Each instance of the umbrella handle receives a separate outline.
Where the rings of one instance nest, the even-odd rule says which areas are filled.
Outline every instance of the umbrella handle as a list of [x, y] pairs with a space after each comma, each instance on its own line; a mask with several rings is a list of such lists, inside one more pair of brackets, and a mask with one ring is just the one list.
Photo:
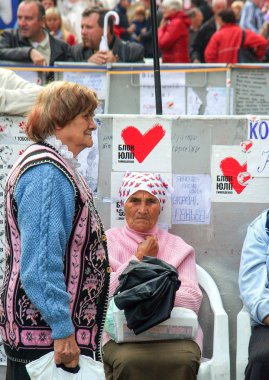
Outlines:
[[113, 16], [115, 20], [115, 24], [118, 25], [120, 20], [119, 19], [119, 14], [114, 11], [110, 11], [106, 13], [104, 19], [104, 25], [103, 34], [100, 42], [99, 49], [100, 50], [104, 51], [108, 51], [109, 49], [107, 39], [107, 34], [108, 18], [111, 16]]

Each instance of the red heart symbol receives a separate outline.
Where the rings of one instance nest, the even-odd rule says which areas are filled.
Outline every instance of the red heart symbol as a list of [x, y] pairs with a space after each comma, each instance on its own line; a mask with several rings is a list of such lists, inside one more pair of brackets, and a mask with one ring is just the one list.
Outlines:
[[242, 142], [241, 142], [240, 146], [241, 146], [243, 152], [245, 152], [245, 153], [249, 151], [253, 145], [253, 142], [251, 140], [247, 140]]
[[134, 147], [134, 148], [130, 150], [139, 163], [142, 163], [149, 154], [151, 152], [164, 136], [166, 132], [164, 128], [160, 124], [156, 124], [151, 128], [143, 135], [136, 127], [132, 126], [127, 127], [122, 131], [121, 136], [124, 141], [126, 145], [130, 145]]
[[220, 170], [221, 168], [223, 174], [236, 192], [238, 194], [240, 194], [246, 187], [247, 183], [243, 185], [241, 180], [239, 184], [238, 178], [240, 178], [239, 174], [242, 173], [242, 174], [247, 172], [247, 162], [246, 162], [242, 165], [235, 159], [231, 157], [226, 157], [228, 158], [223, 159], [220, 164]]

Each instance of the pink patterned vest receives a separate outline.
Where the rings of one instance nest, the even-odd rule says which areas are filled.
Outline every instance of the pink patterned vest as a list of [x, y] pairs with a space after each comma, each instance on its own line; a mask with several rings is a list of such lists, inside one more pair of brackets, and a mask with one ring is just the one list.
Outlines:
[[5, 189], [6, 247], [6, 261], [5, 276], [1, 292], [0, 309], [0, 328], [7, 356], [12, 360], [25, 363], [35, 359], [54, 349], [51, 337], [51, 330], [38, 311], [32, 304], [21, 285], [20, 276], [20, 233], [17, 221], [18, 210], [14, 196], [15, 187], [21, 175], [28, 169], [36, 165], [49, 163], [54, 165], [65, 174], [75, 190], [75, 214], [71, 234], [65, 254], [64, 269], [67, 290], [71, 297], [70, 306], [70, 311], [75, 329], [75, 335], [82, 354], [101, 360], [101, 338], [107, 307], [110, 269], [108, 261], [106, 238], [102, 224], [94, 205], [91, 192], [81, 176], [76, 177], [71, 167], [54, 148], [44, 143], [30, 145], [24, 153], [9, 175]]

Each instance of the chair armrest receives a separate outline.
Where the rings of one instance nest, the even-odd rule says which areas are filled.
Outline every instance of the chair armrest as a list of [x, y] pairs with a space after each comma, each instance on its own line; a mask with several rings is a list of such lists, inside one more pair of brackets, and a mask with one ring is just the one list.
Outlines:
[[213, 349], [213, 354], [210, 360], [211, 363], [210, 366], [211, 379], [215, 379], [230, 380], [230, 364], [229, 341], [229, 336], [228, 317], [226, 312], [225, 312], [220, 294], [216, 284], [212, 277], [202, 268], [196, 264], [199, 285], [204, 289], [208, 296], [211, 308], [214, 315]]

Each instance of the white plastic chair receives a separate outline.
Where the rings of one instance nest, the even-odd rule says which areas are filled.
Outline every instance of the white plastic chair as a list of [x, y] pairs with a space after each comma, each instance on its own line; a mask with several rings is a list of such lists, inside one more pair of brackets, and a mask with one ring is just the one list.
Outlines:
[[224, 309], [219, 291], [215, 282], [211, 276], [202, 267], [197, 264], [196, 266], [199, 285], [201, 286], [208, 296], [211, 308], [214, 315], [213, 349], [212, 359], [203, 358], [200, 366], [197, 378], [199, 380], [230, 380], [230, 365], [229, 342], [228, 316]]
[[251, 323], [250, 316], [244, 305], [243, 307], [237, 316], [237, 336], [236, 359], [236, 380], [244, 380], [244, 373], [246, 366], [248, 362], [248, 351], [249, 341], [251, 333]]

